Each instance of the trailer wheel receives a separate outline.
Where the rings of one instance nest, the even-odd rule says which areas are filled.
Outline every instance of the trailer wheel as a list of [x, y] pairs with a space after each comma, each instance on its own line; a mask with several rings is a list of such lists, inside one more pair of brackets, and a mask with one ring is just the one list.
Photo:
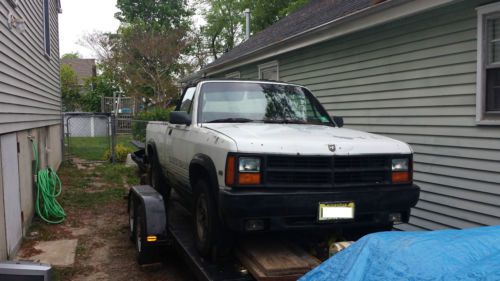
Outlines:
[[128, 205], [129, 211], [128, 209], [129, 219], [129, 237], [132, 242], [135, 242], [135, 235], [136, 237], [135, 228], [136, 213], [134, 201], [131, 195], [129, 195], [129, 200]]
[[141, 208], [137, 208], [140, 206], [136, 206], [135, 211], [136, 215], [135, 216], [134, 230], [135, 235], [134, 239], [137, 255], [137, 261], [139, 265], [142, 265], [150, 263], [155, 259], [152, 252], [148, 250], [145, 246], [144, 228], [144, 224], [143, 219], [145, 217]]

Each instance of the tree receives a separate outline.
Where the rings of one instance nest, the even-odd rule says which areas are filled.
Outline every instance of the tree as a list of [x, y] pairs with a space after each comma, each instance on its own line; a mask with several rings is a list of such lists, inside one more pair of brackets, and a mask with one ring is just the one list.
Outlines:
[[70, 66], [66, 64], [62, 64], [60, 68], [61, 92], [63, 107], [63, 111], [74, 111], [79, 110], [80, 88], [78, 84], [78, 81], [76, 73]]
[[[80, 97], [82, 110], [86, 112], [101, 112], [101, 102], [103, 97], [112, 97], [115, 95], [117, 96], [121, 94], [119, 87], [108, 72], [103, 70], [101, 73], [94, 77], [88, 78], [85, 82], [83, 87], [85, 94]], [[102, 65], [98, 65], [99, 69], [102, 69]]]
[[73, 53], [69, 53], [63, 54], [61, 58], [64, 59], [77, 59], [81, 58], [81, 55], [77, 52], [71, 52]]
[[171, 30], [152, 29], [142, 24], [133, 24], [135, 25], [122, 26], [116, 34], [110, 34], [96, 33], [86, 36], [84, 40], [86, 44], [91, 46], [98, 54], [103, 70], [109, 73], [110, 79], [117, 83], [119, 89], [128, 96], [134, 97], [138, 100], [146, 100], [151, 103], [167, 105], [179, 93], [174, 79], [182, 73], [185, 66], [180, 62], [181, 54], [187, 49], [188, 40], [183, 29]]
[[189, 16], [191, 16], [191, 11], [185, 6], [185, 0], [117, 0], [117, 6], [120, 11], [114, 16], [123, 23], [132, 24], [147, 25], [148, 29], [159, 30], [171, 30], [188, 27], [189, 23]]
[[211, 52], [213, 59], [216, 59], [227, 50], [234, 48], [239, 43], [243, 40], [243, 30], [245, 22], [244, 11], [248, 7], [251, 12], [251, 32], [254, 34], [266, 28], [309, 2], [309, 0], [275, 0], [271, 1], [267, 0], [208, 0], [209, 8], [203, 14], [207, 24], [202, 28], [205, 39], [208, 43], [207, 47]]
[[146, 30], [139, 26], [132, 26], [121, 30], [121, 39], [119, 45], [115, 46], [115, 58], [119, 65], [119, 69], [122, 79], [122, 83], [128, 91], [130, 95], [137, 97], [146, 97], [151, 99], [153, 103], [164, 103], [166, 107], [175, 95], [178, 93], [176, 85], [174, 81], [176, 74], [182, 72], [182, 66], [179, 62], [180, 56], [187, 47], [187, 43], [184, 30], [172, 30], [166, 31], [150, 30]]
[[271, 1], [259, 0], [244, 0], [243, 7], [250, 9], [252, 18], [251, 23], [251, 30], [254, 34], [262, 30], [275, 23], [292, 12], [293, 12], [309, 2], [311, 0], [275, 0]]
[[209, 0], [210, 8], [205, 14], [206, 26], [203, 27], [203, 32], [209, 43], [209, 48], [214, 59], [216, 59], [227, 50], [234, 48], [234, 46], [242, 40], [242, 4], [240, 0]]

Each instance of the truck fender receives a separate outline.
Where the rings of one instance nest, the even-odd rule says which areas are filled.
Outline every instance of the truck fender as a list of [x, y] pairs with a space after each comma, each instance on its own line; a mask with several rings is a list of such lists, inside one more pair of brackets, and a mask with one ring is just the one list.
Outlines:
[[193, 157], [190, 163], [189, 168], [189, 177], [191, 186], [194, 186], [196, 177], [195, 173], [197, 167], [201, 167], [204, 170], [208, 177], [210, 188], [213, 192], [213, 196], [217, 204], [218, 199], [218, 195], [219, 187], [216, 168], [213, 162], [210, 157], [204, 154], [198, 154]]
[[140, 204], [141, 211], [144, 215], [144, 224], [146, 228], [146, 235], [156, 235], [158, 239], [158, 242], [167, 238], [167, 216], [163, 198], [161, 194], [148, 185], [142, 185], [140, 186], [134, 186], [130, 189], [129, 198]]

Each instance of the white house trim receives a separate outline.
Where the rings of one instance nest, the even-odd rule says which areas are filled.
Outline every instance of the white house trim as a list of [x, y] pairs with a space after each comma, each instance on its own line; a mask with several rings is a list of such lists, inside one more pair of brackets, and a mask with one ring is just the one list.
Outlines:
[[489, 119], [486, 115], [485, 100], [486, 102], [486, 71], [485, 67], [487, 53], [485, 49], [487, 42], [485, 25], [486, 23], [485, 19], [487, 15], [500, 12], [500, 2], [498, 2], [476, 8], [477, 12], [477, 47], [476, 92], [476, 123], [479, 125], [500, 125], [500, 118], [496, 119]]

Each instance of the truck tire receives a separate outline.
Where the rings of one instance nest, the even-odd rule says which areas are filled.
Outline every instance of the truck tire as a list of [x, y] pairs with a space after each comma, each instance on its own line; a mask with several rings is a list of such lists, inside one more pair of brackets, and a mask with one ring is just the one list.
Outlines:
[[148, 175], [149, 181], [151, 186], [161, 194], [166, 202], [167, 202], [170, 195], [170, 188], [167, 183], [162, 171], [161, 166], [159, 162], [156, 154], [153, 154], [150, 161]]
[[195, 244], [200, 254], [205, 257], [212, 259], [212, 261], [218, 261], [226, 257], [230, 253], [232, 246], [232, 236], [223, 226], [220, 221], [216, 207], [214, 198], [211, 196], [209, 186], [204, 180], [199, 180], [195, 185], [195, 201], [193, 214], [195, 233]]

